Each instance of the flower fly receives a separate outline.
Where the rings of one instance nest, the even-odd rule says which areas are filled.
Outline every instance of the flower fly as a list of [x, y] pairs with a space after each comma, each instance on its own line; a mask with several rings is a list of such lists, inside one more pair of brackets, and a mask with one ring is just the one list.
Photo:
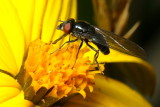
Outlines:
[[[75, 21], [75, 20], [71, 18], [65, 21], [59, 21], [62, 22], [57, 28], [59, 30], [65, 31], [64, 32], [64, 34], [59, 38], [53, 42], [53, 44], [57, 43], [60, 40], [65, 37], [69, 34], [77, 38], [73, 40], [70, 40], [64, 43], [60, 48], [65, 44], [68, 43], [74, 42], [80, 39], [81, 41], [78, 52], [77, 53], [77, 57], [79, 52], [79, 51], [83, 44], [84, 41], [88, 47], [89, 47], [96, 52], [94, 56], [94, 58], [99, 70], [99, 65], [97, 59], [99, 54], [99, 50], [104, 54], [106, 55], [110, 53], [109, 47], [115, 50], [119, 51], [126, 54], [142, 58], [145, 56], [145, 52], [144, 51], [141, 47], [134, 43], [126, 39], [111, 32], [107, 31], [104, 30], [90, 24], [84, 21]], [[98, 50], [97, 50], [92, 46], [88, 43], [91, 42], [97, 46], [98, 48]]]

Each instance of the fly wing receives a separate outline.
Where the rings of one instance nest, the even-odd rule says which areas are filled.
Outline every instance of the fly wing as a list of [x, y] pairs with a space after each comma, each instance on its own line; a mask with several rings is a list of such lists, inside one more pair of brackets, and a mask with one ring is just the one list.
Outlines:
[[145, 58], [146, 55], [144, 50], [139, 46], [133, 42], [126, 39], [111, 32], [103, 30], [94, 26], [95, 29], [97, 33], [101, 34], [106, 40], [106, 41], [109, 45], [109, 47], [120, 52], [130, 55], [142, 58]]

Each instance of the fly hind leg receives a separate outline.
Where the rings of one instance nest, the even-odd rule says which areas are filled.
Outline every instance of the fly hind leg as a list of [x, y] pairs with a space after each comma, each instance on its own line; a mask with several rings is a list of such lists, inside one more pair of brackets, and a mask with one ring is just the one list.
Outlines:
[[97, 60], [97, 59], [99, 55], [99, 50], [97, 50], [89, 44], [88, 45], [88, 41], [85, 41], [87, 46], [91, 48], [92, 50], [96, 52], [94, 56], [94, 61], [96, 62], [98, 69], [102, 72], [100, 73], [104, 74], [103, 71], [101, 71], [99, 64]]

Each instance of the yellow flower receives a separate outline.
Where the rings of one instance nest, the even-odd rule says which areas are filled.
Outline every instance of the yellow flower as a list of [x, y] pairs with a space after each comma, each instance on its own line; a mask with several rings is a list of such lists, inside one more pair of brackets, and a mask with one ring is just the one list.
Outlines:
[[[53, 97], [54, 101], [54, 102], [64, 97], [66, 97], [70, 95], [76, 93], [80, 93], [85, 99], [86, 95], [86, 94], [84, 90], [87, 86], [91, 92], [93, 91], [94, 79], [95, 74], [100, 73], [100, 71], [96, 71], [95, 66], [90, 64], [91, 62], [88, 57], [85, 58], [82, 56], [90, 50], [85, 47], [79, 53], [77, 60], [76, 57], [76, 53], [78, 50], [78, 43], [72, 44], [66, 48], [63, 48], [59, 50], [57, 50], [57, 46], [50, 43], [44, 43], [40, 40], [34, 40], [30, 45], [28, 52], [27, 58], [24, 65], [24, 71], [21, 72], [18, 76], [18, 80], [24, 88], [26, 83], [29, 83], [30, 78], [32, 78], [32, 83], [24, 90], [25, 94], [25, 96], [31, 96], [28, 94], [31, 94], [30, 89], [32, 92], [32, 88], [33, 88], [35, 92], [34, 91], [32, 95], [42, 89], [42, 88], [47, 90], [45, 92], [44, 89], [41, 93], [47, 94], [45, 93], [49, 90], [50, 90], [49, 95], [48, 93], [44, 99], [43, 97], [44, 101], [48, 97]], [[30, 100], [34, 100], [31, 98], [27, 99]], [[29, 76], [27, 78], [27, 72]], [[90, 71], [88, 70], [92, 70], [92, 72]]]
[[[0, 3], [0, 50], [1, 50], [0, 57], [0, 107], [5, 107], [14, 106], [21, 107], [44, 106], [64, 105], [65, 106], [91, 106], [95, 107], [108, 106], [130, 106], [144, 107], [142, 106], [148, 107], [152, 106], [138, 93], [122, 83], [116, 80], [110, 78], [100, 74], [99, 75], [100, 71], [96, 71], [96, 65], [91, 64], [93, 60], [94, 55], [93, 51], [89, 51], [89, 49], [85, 46], [80, 50], [77, 60], [76, 55], [78, 48], [78, 43], [73, 43], [63, 47], [62, 49], [57, 50], [60, 45], [65, 41], [65, 39], [54, 45], [50, 43], [57, 38], [62, 35], [63, 32], [57, 31], [56, 28], [58, 24], [58, 20], [65, 20], [71, 17], [76, 19], [77, 4], [77, 0], [44, 0], [40, 1], [32, 0], [27, 0], [23, 1], [17, 0], [1, 0]], [[152, 67], [147, 63], [141, 59], [131, 56], [127, 55], [111, 50], [111, 54], [106, 56], [102, 54], [98, 57], [99, 62], [128, 62], [135, 63], [139, 65], [143, 73], [147, 69], [147, 76], [151, 74], [154, 75], [152, 71]], [[143, 89], [150, 94], [153, 88], [147, 89]], [[100, 64], [101, 69], [105, 69], [104, 68], [103, 64]]]

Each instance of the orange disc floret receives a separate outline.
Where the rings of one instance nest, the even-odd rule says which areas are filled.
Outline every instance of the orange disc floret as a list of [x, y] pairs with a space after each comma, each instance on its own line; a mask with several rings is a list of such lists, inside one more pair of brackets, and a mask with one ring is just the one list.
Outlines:
[[44, 87], [49, 90], [50, 89], [49, 94], [48, 92], [46, 96], [51, 96], [58, 99], [69, 96], [70, 95], [76, 93], [80, 93], [83, 97], [87, 96], [84, 90], [87, 86], [91, 91], [93, 91], [94, 79], [95, 74], [101, 72], [94, 72], [96, 65], [91, 64], [91, 62], [88, 57], [83, 57], [85, 53], [89, 51], [90, 50], [86, 47], [80, 50], [77, 60], [76, 57], [78, 51], [79, 43], [77, 42], [67, 45], [60, 49], [58, 49], [58, 46], [49, 43], [45, 43], [40, 40], [36, 40], [31, 43], [28, 51], [28, 55], [25, 62], [25, 68], [26, 72], [28, 72], [32, 79], [32, 81], [31, 86], [34, 87], [35, 92], [36, 92], [42, 87]]

